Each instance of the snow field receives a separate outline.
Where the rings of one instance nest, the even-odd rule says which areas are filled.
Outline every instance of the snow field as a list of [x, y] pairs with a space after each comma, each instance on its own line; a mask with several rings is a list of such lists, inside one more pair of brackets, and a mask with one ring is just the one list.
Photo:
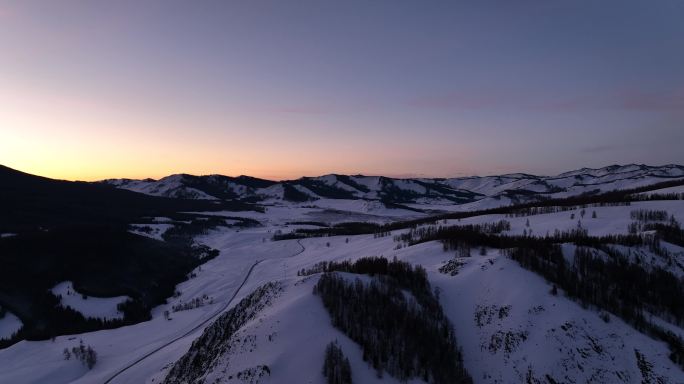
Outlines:
[[[322, 261], [356, 259], [367, 256], [383, 256], [423, 265], [434, 288], [439, 287], [445, 312], [454, 325], [466, 366], [476, 383], [498, 383], [519, 382], [528, 375], [543, 379], [545, 373], [565, 382], [584, 382], [593, 377], [600, 382], [642, 382], [641, 374], [636, 368], [637, 351], [653, 366], [652, 373], [673, 383], [684, 382], [681, 370], [669, 361], [667, 345], [641, 334], [613, 315], [606, 324], [595, 309], [585, 308], [561, 295], [553, 296], [546, 281], [488, 248], [486, 256], [475, 255], [462, 261], [464, 265], [455, 276], [439, 273], [437, 269], [454, 256], [443, 251], [441, 244], [434, 242], [398, 249], [391, 236], [376, 238], [372, 235], [302, 239], [274, 242], [270, 240], [276, 230], [290, 231], [283, 224], [292, 221], [310, 221], [325, 214], [320, 209], [286, 206], [269, 206], [266, 213], [250, 212], [224, 212], [226, 216], [250, 217], [261, 221], [265, 226], [239, 230], [223, 228], [198, 238], [198, 242], [220, 250], [220, 255], [197, 268], [194, 277], [176, 286], [180, 295], [153, 310], [151, 321], [111, 330], [56, 337], [54, 341], [23, 341], [0, 351], [0, 382], [25, 383], [84, 383], [103, 382], [117, 371], [172, 340], [179, 339], [119, 375], [114, 383], [159, 383], [169, 366], [185, 353], [204, 327], [183, 336], [197, 325], [216, 316], [232, 296], [253, 264], [259, 262], [229, 307], [264, 283], [275, 280], [285, 281], [286, 289], [273, 305], [244, 327], [235, 338], [244, 341], [245, 349], [226, 357], [228, 364], [219, 368], [233, 373], [261, 364], [269, 365], [272, 374], [261, 382], [301, 382], [324, 383], [321, 373], [324, 346], [336, 338], [351, 362], [355, 382], [378, 382], [374, 372], [362, 361], [360, 349], [332, 326], [319, 298], [310, 293], [317, 277], [302, 278], [296, 272]], [[684, 204], [680, 201], [634, 203], [630, 206], [587, 208], [582, 224], [592, 235], [626, 233], [630, 211], [638, 209], [665, 209], [684, 223]], [[503, 219], [510, 221], [512, 234], [520, 234], [532, 227], [533, 235], [576, 228], [580, 212], [567, 212], [512, 218], [492, 215], [448, 221], [448, 225], [494, 222]], [[98, 351], [98, 364], [90, 372], [78, 362], [63, 360], [61, 350], [77, 345], [80, 339]], [[172, 307], [206, 295], [213, 301], [189, 310], [173, 312]], [[330, 222], [345, 221], [359, 212], [344, 215], [325, 213]], [[171, 320], [165, 320], [164, 311], [169, 311]], [[394, 382], [386, 374], [382, 382]], [[213, 379], [223, 371], [215, 370]], [[590, 218], [595, 209], [598, 218]]]

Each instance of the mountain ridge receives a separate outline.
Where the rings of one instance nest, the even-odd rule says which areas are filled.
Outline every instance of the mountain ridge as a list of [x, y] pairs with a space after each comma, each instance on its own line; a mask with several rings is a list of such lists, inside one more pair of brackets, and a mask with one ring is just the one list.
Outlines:
[[426, 207], [449, 210], [457, 206], [466, 209], [478, 209], [537, 201], [544, 198], [560, 198], [643, 186], [667, 180], [684, 178], [684, 166], [675, 164], [652, 166], [641, 164], [613, 165], [600, 168], [583, 168], [550, 176], [543, 176], [520, 173], [486, 176], [473, 176], [450, 178], [395, 178], [384, 176], [347, 175], [332, 173], [320, 176], [299, 178], [292, 180], [274, 181], [242, 175], [235, 177], [212, 174], [201, 176], [185, 174], [173, 174], [158, 180], [108, 179], [100, 182], [120, 188], [156, 196], [182, 198], [216, 200], [242, 200], [267, 204], [290, 203], [303, 203], [321, 200], [375, 200], [387, 204], [407, 204], [415, 208]]

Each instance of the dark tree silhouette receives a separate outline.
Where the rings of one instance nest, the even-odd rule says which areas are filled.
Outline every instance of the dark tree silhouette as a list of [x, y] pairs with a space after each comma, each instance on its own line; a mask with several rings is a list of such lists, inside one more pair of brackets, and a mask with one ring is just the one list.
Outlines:
[[352, 384], [351, 371], [351, 367], [348, 359], [344, 355], [342, 350], [336, 342], [331, 342], [326, 348], [324, 361], [323, 372], [324, 375], [327, 379], [327, 384]]

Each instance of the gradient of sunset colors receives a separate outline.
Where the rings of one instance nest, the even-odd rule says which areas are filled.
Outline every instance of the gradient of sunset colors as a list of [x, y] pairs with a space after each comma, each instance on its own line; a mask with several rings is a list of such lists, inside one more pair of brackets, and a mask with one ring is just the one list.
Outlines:
[[276, 179], [336, 173], [400, 176], [454, 176], [516, 172], [551, 174], [586, 166], [598, 167], [614, 163], [684, 163], [684, 4], [681, 0], [632, 1], [265, 1], [0, 1], [0, 164], [54, 178], [93, 180], [116, 177], [157, 178], [173, 173], [248, 175]]

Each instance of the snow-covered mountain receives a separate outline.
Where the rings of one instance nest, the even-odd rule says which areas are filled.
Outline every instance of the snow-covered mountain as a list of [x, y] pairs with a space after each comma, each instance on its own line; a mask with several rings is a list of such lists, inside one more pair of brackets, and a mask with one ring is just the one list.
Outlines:
[[276, 182], [244, 176], [232, 177], [220, 175], [196, 176], [185, 174], [176, 174], [158, 180], [148, 179], [141, 180], [123, 179], [110, 179], [102, 182], [124, 189], [155, 196], [192, 199], [207, 199], [211, 200], [224, 199], [237, 199], [252, 196], [262, 189], [272, 186]]
[[480, 177], [442, 178], [419, 178], [399, 179], [380, 176], [344, 175], [333, 174], [317, 177], [305, 177], [295, 180], [276, 182], [244, 176], [232, 177], [218, 175], [198, 176], [183, 174], [173, 175], [157, 180], [108, 179], [102, 182], [121, 188], [156, 196], [202, 199], [236, 199], [268, 203], [285, 201], [300, 203], [324, 200], [374, 200], [389, 204], [400, 204], [416, 209], [441, 209], [450, 210], [456, 207], [469, 210], [488, 208], [549, 198], [559, 198], [639, 187], [673, 179], [684, 178], [684, 166], [676, 165], [653, 166], [631, 164], [622, 166], [614, 165], [598, 169], [585, 168], [552, 176], [538, 176], [522, 173]]

